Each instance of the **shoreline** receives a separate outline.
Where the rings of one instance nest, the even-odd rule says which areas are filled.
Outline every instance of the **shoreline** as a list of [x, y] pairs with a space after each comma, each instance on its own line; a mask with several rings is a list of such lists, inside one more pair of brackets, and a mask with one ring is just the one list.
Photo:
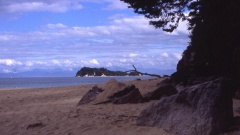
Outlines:
[[154, 78], [154, 77], [147, 76], [129, 77], [116, 76], [112, 77], [43, 77], [27, 78], [0, 78], [1, 85], [0, 86], [0, 90], [7, 89], [26, 89], [45, 88], [60, 87], [73, 86], [86, 85], [106, 83], [107, 81], [111, 79], [115, 79], [121, 82], [130, 81], [131, 81], [135, 80], [139, 78], [142, 80], [146, 80]]
[[31, 88], [32, 87], [28, 88], [0, 88], [0, 91], [8, 90], [6, 91], [13, 90], [27, 90], [32, 89], [30, 90], [41, 89], [52, 89], [61, 88], [59, 89], [64, 88], [70, 87], [68, 88], [73, 87], [81, 87], [83, 85], [98, 85], [96, 84], [79, 84], [81, 85], [77, 85], [63, 86], [55, 86], [43, 87], [39, 87], [33, 88], [35, 87]]
[[[134, 104], [125, 104], [115, 105], [110, 103], [97, 105], [87, 104], [76, 106], [85, 93], [90, 90], [94, 86], [103, 86], [107, 83], [102, 83], [100, 84], [86, 84], [75, 86], [65, 86], [46, 88], [9, 89], [0, 90], [0, 100], [1, 104], [0, 109], [0, 124], [1, 122], [0, 131], [1, 135], [15, 134], [20, 135], [30, 135], [34, 134], [53, 135], [96, 135], [94, 134], [103, 135], [128, 135], [133, 134], [144, 135], [148, 134], [155, 135], [174, 135], [171, 133], [167, 132], [160, 128], [156, 127], [145, 127], [136, 125], [136, 119], [145, 108], [159, 100], [156, 100], [144, 103]], [[156, 79], [138, 80], [120, 82], [128, 85], [133, 84], [139, 89], [141, 94], [143, 95], [156, 88], [156, 84], [162, 81], [162, 78], [154, 78]], [[240, 100], [233, 100], [233, 108], [235, 117], [240, 115], [237, 111], [240, 107]]]
[[[153, 135], [172, 135], [166, 132], [162, 129], [155, 127], [137, 127], [135, 122], [137, 117], [144, 108], [153, 103], [151, 102], [140, 104], [131, 104], [115, 105], [111, 104], [95, 105], [88, 104], [79, 106], [76, 106], [84, 94], [97, 84], [84, 84], [86, 85], [70, 86], [66, 86], [47, 88], [10, 89], [0, 90], [0, 100], [1, 104], [0, 109], [0, 124], [1, 122], [0, 130], [0, 134], [6, 135], [9, 134], [28, 135], [37, 134], [66, 135], [66, 134], [73, 135], [79, 135], [77, 134], [86, 135], [94, 134], [103, 135], [110, 135], [114, 134], [119, 135], [132, 134], [145, 135], [149, 133]], [[154, 79], [150, 80], [137, 80], [122, 82], [128, 84], [136, 84], [137, 87], [141, 88], [141, 92], [148, 92], [145, 90], [154, 89], [157, 82], [161, 81], [161, 79]], [[104, 83], [96, 85], [104, 85]]]

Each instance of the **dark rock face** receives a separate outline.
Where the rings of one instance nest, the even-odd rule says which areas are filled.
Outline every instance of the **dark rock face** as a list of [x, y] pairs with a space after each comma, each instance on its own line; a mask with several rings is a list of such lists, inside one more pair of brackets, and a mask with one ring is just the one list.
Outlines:
[[238, 88], [234, 95], [234, 98], [240, 100], [240, 88]]
[[133, 103], [137, 103], [141, 102], [143, 98], [138, 88], [135, 87], [135, 85], [131, 85], [120, 91], [115, 93], [111, 96], [109, 98], [113, 104], [120, 104]]
[[188, 87], [180, 91], [179, 94], [164, 98], [163, 98], [158, 102], [152, 105], [146, 109], [142, 112], [137, 120], [137, 125], [146, 126], [156, 126], [172, 132], [178, 135], [217, 135], [227, 130], [231, 124], [233, 119], [232, 96], [232, 92], [234, 88], [231, 80], [221, 79], [216, 79], [216, 80], [198, 84]]
[[167, 79], [165, 80], [164, 80], [158, 84], [157, 83], [158, 87], [156, 90], [155, 90], [151, 92], [150, 92], [143, 96], [143, 97], [145, 101], [153, 100], [157, 100], [161, 98], [166, 96], [170, 96], [178, 93], [174, 85], [170, 80], [171, 79]]
[[96, 86], [95, 86], [85, 94], [82, 98], [77, 105], [80, 105], [90, 103], [90, 102], [95, 100], [98, 94], [99, 94], [104, 91], [103, 89], [99, 88]]
[[239, 135], [240, 133], [240, 116], [235, 116], [237, 117], [234, 117], [232, 126], [230, 127], [229, 132], [232, 132], [232, 135]]

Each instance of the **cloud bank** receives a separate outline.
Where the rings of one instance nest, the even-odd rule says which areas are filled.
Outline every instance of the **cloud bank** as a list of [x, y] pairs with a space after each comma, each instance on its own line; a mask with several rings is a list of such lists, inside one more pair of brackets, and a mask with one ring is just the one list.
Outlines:
[[[177, 63], [181, 58], [181, 54], [185, 48], [189, 41], [188, 36], [189, 32], [187, 30], [186, 22], [181, 22], [178, 29], [171, 34], [155, 28], [149, 25], [149, 20], [141, 16], [132, 16], [117, 14], [110, 16], [104, 25], [85, 26], [81, 25], [71, 26], [62, 22], [54, 23], [50, 23], [40, 26], [37, 30], [19, 31], [0, 31], [0, 48], [1, 52], [0, 57], [0, 73], [16, 73], [35, 70], [33, 69], [56, 69], [71, 70], [85, 66], [94, 67], [125, 68], [132, 68], [132, 63], [137, 67], [146, 68], [169, 69], [175, 69]], [[105, 0], [101, 1], [95, 0], [57, 0], [14, 0], [2, 1], [0, 0], [0, 15], [6, 13], [12, 13], [43, 12], [53, 12], [62, 13], [71, 10], [79, 10], [83, 9], [86, 3], [104, 4], [103, 11], [118, 10], [123, 10], [127, 8], [126, 4], [119, 1], [111, 0]]]
[[180, 28], [172, 34], [165, 33], [148, 25], [148, 20], [143, 17], [137, 16], [133, 17], [125, 17], [116, 19], [112, 19], [110, 25], [87, 27], [78, 26], [70, 27], [60, 23], [54, 24], [48, 24], [44, 26], [38, 31], [32, 31], [23, 33], [15, 32], [4, 32], [0, 33], [0, 48], [2, 51], [0, 61], [1, 72], [18, 72], [33, 69], [38, 67], [49, 68], [73, 68], [85, 66], [106, 66], [111, 67], [111, 66], [131, 68], [132, 63], [140, 67], [150, 68], [153, 67], [165, 69], [175, 68], [177, 62], [181, 57], [182, 50], [186, 45], [188, 40], [187, 35], [188, 31], [183, 28]]
[[78, 10], [84, 7], [78, 2], [80, 1], [76, 0], [70, 0], [72, 1], [66, 0], [10, 0], [4, 1], [2, 0], [1, 2], [0, 11], [3, 12], [11, 13], [28, 12], [40, 12], [44, 11], [53, 12], [65, 12], [69, 10]]
[[70, 10], [79, 10], [85, 7], [82, 5], [85, 3], [91, 3], [106, 4], [106, 6], [102, 9], [109, 10], [120, 10], [127, 9], [127, 4], [124, 3], [119, 0], [101, 0], [103, 1], [95, 0], [90, 0], [92, 1], [86, 0], [1, 0], [0, 3], [0, 13], [17, 13], [36, 12], [55, 12], [59, 13], [66, 12]]

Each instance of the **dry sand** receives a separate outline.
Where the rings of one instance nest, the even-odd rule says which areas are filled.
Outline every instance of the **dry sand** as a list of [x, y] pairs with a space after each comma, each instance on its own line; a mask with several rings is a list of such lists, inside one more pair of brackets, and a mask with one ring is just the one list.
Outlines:
[[[136, 126], [136, 119], [139, 115], [141, 111], [151, 104], [157, 101], [152, 101], [147, 103], [135, 104], [114, 105], [110, 103], [109, 104], [95, 105], [90, 104], [86, 105], [76, 106], [83, 95], [95, 85], [82, 85], [80, 86], [61, 87], [49, 88], [27, 89], [10, 89], [0, 90], [0, 135], [171, 135], [171, 133], [167, 133], [162, 129], [155, 127], [146, 127]], [[141, 93], [143, 94], [156, 88], [156, 84], [162, 80], [160, 79], [154, 79], [150, 80], [139, 80], [124, 82], [125, 85], [134, 84], [139, 88]], [[234, 100], [234, 107], [235, 109], [239, 108], [239, 101]], [[106, 86], [105, 84], [99, 84], [100, 88]]]
[[[110, 103], [101, 105], [86, 105], [76, 106], [83, 95], [95, 85], [82, 85], [80, 86], [61, 87], [49, 88], [25, 89], [14, 89], [0, 90], [0, 135], [171, 135], [160, 128], [152, 127], [142, 127], [136, 126], [135, 121], [140, 112], [152, 102], [141, 104], [134, 104], [114, 105]], [[140, 88], [141, 92], [146, 92], [146, 90], [155, 88], [156, 83], [162, 81], [158, 79], [157, 80], [131, 81], [125, 84], [136, 84], [136, 86]]]

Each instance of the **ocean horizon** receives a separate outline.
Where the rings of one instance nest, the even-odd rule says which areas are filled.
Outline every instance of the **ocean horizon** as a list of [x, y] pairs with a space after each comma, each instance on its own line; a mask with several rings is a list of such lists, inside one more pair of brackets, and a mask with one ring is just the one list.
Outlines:
[[50, 87], [69, 86], [73, 86], [87, 84], [95, 84], [104, 83], [110, 80], [111, 79], [115, 79], [118, 81], [127, 81], [134, 80], [138, 78], [143, 80], [146, 79], [150, 79], [154, 77], [148, 76], [113, 76], [111, 77], [30, 77], [12, 78], [0, 78], [0, 89], [9, 88], [45, 88]]

